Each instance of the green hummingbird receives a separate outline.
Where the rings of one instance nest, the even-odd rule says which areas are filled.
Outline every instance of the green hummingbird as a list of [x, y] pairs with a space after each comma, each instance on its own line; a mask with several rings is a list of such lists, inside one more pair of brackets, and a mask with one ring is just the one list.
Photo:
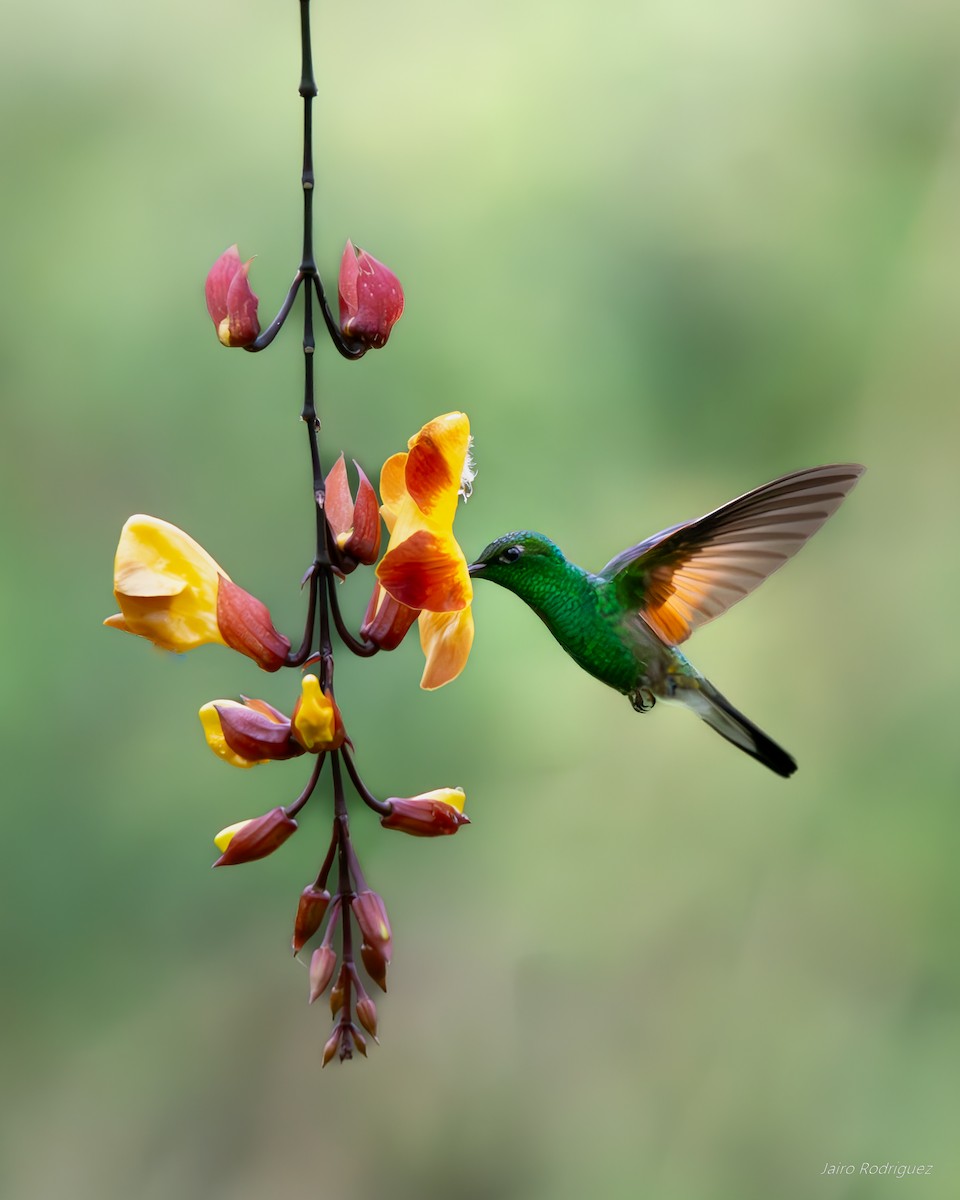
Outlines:
[[541, 618], [560, 645], [590, 674], [629, 697], [636, 711], [645, 712], [659, 699], [677, 702], [693, 710], [719, 734], [781, 776], [788, 777], [797, 769], [795, 760], [732, 705], [676, 648], [695, 630], [736, 604], [795, 554], [839, 506], [866, 468], [856, 464], [835, 464], [789, 473], [693, 521], [673, 526], [618, 554], [596, 575], [570, 562], [551, 539], [530, 531], [511, 532], [490, 543], [468, 569], [471, 577], [488, 579], [515, 593]]

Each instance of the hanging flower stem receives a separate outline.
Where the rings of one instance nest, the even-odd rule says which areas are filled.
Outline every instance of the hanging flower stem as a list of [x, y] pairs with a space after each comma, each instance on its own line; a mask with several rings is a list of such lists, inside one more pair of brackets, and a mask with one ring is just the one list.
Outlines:
[[[383, 899], [368, 886], [351, 839], [346, 781], [386, 828], [421, 836], [449, 835], [465, 822], [462, 790], [448, 789], [381, 801], [363, 782], [334, 692], [334, 638], [352, 654], [364, 658], [397, 646], [422, 609], [435, 616], [464, 608], [472, 597], [465, 560], [448, 527], [428, 529], [440, 549], [440, 573], [433, 563], [430, 594], [403, 600], [395, 591], [417, 585], [424, 571], [407, 567], [410, 579], [400, 579], [409, 556], [397, 548], [381, 556], [382, 516], [394, 531], [398, 505], [416, 525], [409, 542], [427, 532], [417, 497], [428, 492], [447, 506], [469, 487], [469, 423], [464, 414], [450, 413], [424, 426], [399, 459], [420, 462], [416, 489], [396, 481], [387, 507], [359, 465], [356, 493], [351, 489], [343, 454], [325, 474], [321, 449], [316, 377], [317, 312], [338, 353], [352, 361], [385, 344], [403, 309], [403, 290], [393, 271], [347, 240], [338, 273], [339, 325], [326, 298], [314, 250], [313, 103], [318, 93], [311, 52], [310, 0], [300, 0], [303, 224], [299, 266], [274, 320], [261, 332], [257, 297], [248, 281], [252, 260], [243, 261], [234, 243], [210, 267], [205, 286], [207, 309], [222, 345], [259, 352], [272, 345], [299, 300], [302, 304], [303, 380], [301, 418], [307, 430], [314, 529], [312, 558], [299, 585], [307, 591], [302, 637], [296, 649], [275, 627], [266, 605], [238, 585], [200, 545], [173, 524], [140, 514], [125, 523], [115, 561], [114, 590], [123, 611], [105, 622], [175, 652], [212, 642], [231, 647], [270, 673], [283, 667], [303, 669], [299, 696], [289, 716], [260, 698], [212, 701], [201, 707], [200, 718], [209, 746], [221, 758], [238, 768], [314, 755], [307, 783], [289, 804], [228, 826], [213, 839], [222, 853], [214, 866], [235, 866], [266, 858], [299, 831], [297, 817], [315, 795], [328, 758], [333, 817], [330, 840], [316, 878], [301, 891], [291, 945], [296, 955], [316, 938], [309, 965], [311, 1003], [329, 990], [334, 1029], [323, 1050], [323, 1063], [367, 1053], [363, 1030], [377, 1038], [377, 1014], [361, 974], [385, 991], [393, 936]], [[460, 660], [450, 654], [451, 632], [444, 620], [420, 625], [432, 688], [458, 673], [472, 638], [472, 619], [468, 612], [459, 634]], [[349, 630], [338, 601], [338, 585], [359, 566], [370, 567], [380, 559], [379, 574], [391, 561], [394, 592], [378, 575], [359, 636]], [[439, 669], [431, 649], [443, 645]]]

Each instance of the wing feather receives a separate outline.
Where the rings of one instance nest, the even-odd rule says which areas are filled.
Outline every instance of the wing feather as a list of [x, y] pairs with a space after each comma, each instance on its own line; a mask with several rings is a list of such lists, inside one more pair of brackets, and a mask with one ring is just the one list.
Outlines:
[[834, 464], [791, 473], [753, 490], [697, 520], [669, 528], [613, 558], [600, 573], [602, 579], [614, 581], [624, 606], [634, 609], [668, 644], [680, 644], [702, 625], [725, 612], [792, 557], [840, 505], [866, 468], [856, 464]]

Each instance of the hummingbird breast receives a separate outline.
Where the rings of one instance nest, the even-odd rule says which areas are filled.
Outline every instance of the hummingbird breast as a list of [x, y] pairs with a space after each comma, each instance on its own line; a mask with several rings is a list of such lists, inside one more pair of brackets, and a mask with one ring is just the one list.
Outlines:
[[650, 660], [655, 651], [652, 642], [647, 650], [625, 620], [623, 610], [606, 582], [583, 572], [576, 585], [544, 597], [544, 602], [534, 607], [554, 636], [572, 658], [588, 673], [623, 694], [632, 694], [647, 673]]

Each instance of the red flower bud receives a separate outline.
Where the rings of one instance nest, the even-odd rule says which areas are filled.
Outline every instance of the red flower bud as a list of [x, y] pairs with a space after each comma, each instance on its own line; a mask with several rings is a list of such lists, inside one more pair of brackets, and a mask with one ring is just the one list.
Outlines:
[[296, 820], [290, 817], [281, 806], [260, 817], [241, 822], [222, 830], [215, 838], [216, 845], [223, 852], [213, 866], [234, 865], [260, 859], [270, 854], [287, 840], [298, 828]]
[[252, 260], [241, 262], [237, 246], [233, 245], [218, 258], [211, 268], [206, 279], [205, 292], [208, 311], [217, 329], [217, 335], [222, 344], [229, 347], [243, 347], [253, 342], [259, 334], [258, 299], [251, 289], [247, 278]]
[[340, 322], [343, 334], [347, 337], [358, 341], [368, 348], [379, 348], [385, 345], [393, 326], [401, 316], [404, 302], [402, 289], [398, 279], [388, 268], [364, 251], [356, 251], [348, 239], [342, 258], [339, 277]]
[[363, 1027], [376, 1039], [377, 1035], [377, 1017], [375, 1004], [369, 996], [364, 993], [356, 1002], [356, 1015]]
[[367, 888], [354, 897], [352, 904], [354, 915], [363, 934], [364, 941], [381, 955], [385, 963], [389, 963], [392, 946], [392, 934], [384, 903], [381, 896]]
[[267, 606], [221, 574], [217, 594], [217, 624], [225, 644], [255, 660], [262, 669], [272, 672], [284, 665], [290, 646], [289, 640], [277, 631], [273, 626]]
[[330, 994], [330, 1003], [331, 1013], [334, 1018], [343, 1006], [347, 987], [350, 977], [345, 964], [344, 963]]
[[327, 476], [325, 483], [325, 511], [329, 527], [343, 559], [341, 566], [344, 574], [349, 574], [360, 563], [371, 565], [379, 556], [381, 533], [379, 506], [375, 490], [358, 464], [353, 460], [359, 479], [356, 501], [352, 498], [348, 482], [344, 458], [341, 454]]
[[314, 952], [311, 958], [309, 973], [309, 1000], [311, 1004], [323, 994], [331, 979], [337, 960], [337, 956], [334, 950], [328, 946], [321, 945]]
[[292, 943], [293, 953], [297, 954], [318, 930], [325, 916], [330, 900], [330, 892], [311, 883], [301, 894], [295, 921], [295, 925]]
[[420, 610], [409, 607], [399, 602], [381, 588], [380, 584], [376, 583], [360, 630], [361, 636], [374, 643], [382, 650], [393, 650], [399, 645], [420, 614]]
[[373, 981], [380, 987], [382, 991], [386, 992], [386, 972], [387, 962], [379, 951], [364, 941], [361, 946], [361, 957], [367, 973]]
[[291, 723], [286, 717], [278, 721], [255, 709], [255, 702], [244, 705], [214, 705], [224, 739], [230, 749], [245, 759], [254, 761], [271, 760], [285, 760], [304, 753], [303, 747], [291, 737]]
[[[322, 1067], [325, 1067], [332, 1059], [340, 1046], [343, 1027], [339, 1023], [335, 1028], [331, 1036], [325, 1044], [322, 1056]], [[341, 1053], [341, 1059], [346, 1056]]]
[[463, 792], [455, 789], [441, 789], [434, 792], [411, 798], [392, 798], [388, 801], [392, 805], [390, 813], [381, 818], [381, 825], [386, 828], [403, 831], [413, 836], [429, 837], [455, 834], [460, 826], [469, 823], [469, 818], [462, 812]]
[[357, 1050], [365, 1057], [367, 1057], [366, 1040], [357, 1028], [351, 1023], [348, 1028], [350, 1036]]

